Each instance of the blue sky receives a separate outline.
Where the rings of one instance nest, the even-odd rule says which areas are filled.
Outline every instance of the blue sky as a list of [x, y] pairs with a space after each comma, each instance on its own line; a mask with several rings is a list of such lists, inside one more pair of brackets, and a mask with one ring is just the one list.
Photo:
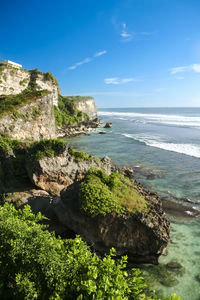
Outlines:
[[0, 26], [1, 30], [0, 47], [0, 59], [9, 59], [22, 64], [24, 68], [30, 69], [37, 68], [42, 71], [51, 71], [57, 78], [61, 88], [61, 93], [65, 95], [89, 95], [94, 96], [96, 102], [99, 107], [139, 107], [200, 106], [200, 0], [85, 0], [45, 0], [41, 1], [37, 0], [0, 0]]

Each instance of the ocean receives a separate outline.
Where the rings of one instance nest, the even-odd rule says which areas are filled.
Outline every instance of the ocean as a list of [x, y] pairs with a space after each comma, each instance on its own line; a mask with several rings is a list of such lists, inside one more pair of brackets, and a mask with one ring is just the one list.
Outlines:
[[[173, 204], [169, 215], [171, 222], [171, 240], [167, 248], [166, 254], [160, 257], [160, 265], [163, 266], [168, 262], [175, 261], [182, 265], [182, 271], [176, 273], [170, 283], [160, 280], [163, 274], [159, 274], [152, 283], [152, 288], [161, 294], [166, 296], [174, 292], [179, 295], [185, 300], [200, 300], [200, 266], [199, 262], [200, 256], [200, 148], [200, 108], [108, 108], [106, 109], [99, 109], [98, 115], [104, 122], [112, 122], [113, 126], [110, 130], [102, 127], [91, 132], [90, 135], [83, 135], [68, 139], [66, 140], [74, 147], [100, 157], [107, 155], [112, 158], [115, 163], [119, 166], [125, 165], [132, 168], [135, 173], [135, 179], [142, 183], [146, 188], [152, 191], [157, 192], [163, 201], [169, 200], [169, 203], [176, 203], [175, 209]], [[154, 266], [154, 273], [158, 272], [157, 266]], [[99, 134], [99, 132], [104, 132], [107, 134]]]

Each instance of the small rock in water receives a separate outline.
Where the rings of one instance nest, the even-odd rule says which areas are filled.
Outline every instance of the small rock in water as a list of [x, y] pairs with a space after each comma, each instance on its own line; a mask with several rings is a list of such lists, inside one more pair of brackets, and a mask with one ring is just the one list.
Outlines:
[[113, 123], [109, 122], [105, 124], [104, 128], [112, 128], [112, 124]]
[[104, 131], [100, 131], [99, 134], [106, 134], [106, 132]]
[[181, 269], [182, 267], [183, 266], [179, 263], [174, 261], [172, 261], [166, 264], [167, 268], [172, 269]]

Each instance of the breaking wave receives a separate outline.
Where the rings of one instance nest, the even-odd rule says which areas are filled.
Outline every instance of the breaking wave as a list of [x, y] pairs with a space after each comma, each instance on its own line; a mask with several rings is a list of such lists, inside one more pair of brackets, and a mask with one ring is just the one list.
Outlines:
[[125, 134], [127, 133], [123, 134], [122, 135], [128, 138], [130, 138], [145, 144], [146, 145], [153, 147], [159, 148], [164, 150], [171, 151], [187, 155], [195, 157], [200, 158], [200, 147], [199, 145], [191, 144], [184, 144], [172, 143], [161, 140], [159, 137], [143, 135], [139, 134]]
[[100, 111], [98, 116], [111, 116], [120, 119], [130, 120], [132, 121], [145, 123], [158, 124], [163, 124], [177, 126], [192, 127], [199, 128], [200, 126], [200, 117], [194, 116], [185, 116], [177, 115], [157, 114], [147, 114], [143, 113], [127, 112], [114, 112]]

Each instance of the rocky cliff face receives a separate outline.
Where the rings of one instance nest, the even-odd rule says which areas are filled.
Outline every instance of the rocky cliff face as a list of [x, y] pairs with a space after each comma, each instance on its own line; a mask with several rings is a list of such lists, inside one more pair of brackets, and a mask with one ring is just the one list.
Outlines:
[[24, 89], [26, 89], [30, 81], [30, 74], [28, 71], [20, 69], [18, 69], [10, 67], [0, 67], [0, 96], [1, 94], [8, 95], [13, 94], [17, 94], [21, 93]]
[[0, 118], [0, 131], [9, 135], [16, 139], [23, 140], [29, 138], [31, 138], [35, 140], [39, 140], [45, 138], [55, 138], [55, 122], [53, 108], [53, 96], [51, 92], [45, 96], [37, 99], [33, 102], [26, 105], [18, 109], [16, 113], [12, 114], [8, 114]]
[[[5, 133], [16, 139], [24, 139], [29, 138], [37, 140], [45, 138], [50, 138], [68, 136], [86, 132], [91, 128], [98, 127], [99, 123], [97, 121], [93, 122], [92, 120], [97, 111], [93, 98], [87, 97], [67, 97], [68, 104], [62, 103], [65, 107], [65, 112], [63, 106], [58, 108], [58, 97], [67, 98], [59, 95], [59, 87], [57, 81], [50, 72], [44, 73], [37, 70], [38, 69], [28, 71], [23, 69], [18, 69], [7, 66], [0, 66], [0, 95], [4, 95], [0, 99], [0, 132]], [[27, 92], [35, 95], [38, 90], [49, 95], [33, 97], [34, 99], [24, 102], [24, 97], [27, 97]], [[55, 119], [55, 105], [57, 114], [56, 115], [60, 120], [65, 120], [58, 125]], [[8, 98], [12, 95], [16, 95], [17, 99]], [[8, 106], [12, 103], [12, 109], [9, 110]], [[88, 115], [84, 119], [84, 112]], [[1, 104], [6, 109], [1, 109]], [[82, 119], [80, 116], [82, 111]]]
[[50, 92], [53, 99], [53, 105], [58, 105], [58, 96], [59, 88], [56, 82], [45, 74], [51, 74], [49, 73], [42, 73], [38, 71], [32, 70], [33, 71], [28, 71], [24, 69], [18, 69], [10, 67], [0, 67], [0, 94], [6, 95], [19, 94], [27, 88], [30, 83], [31, 79], [32, 81], [33, 79], [37, 86], [35, 90], [47, 90]]
[[105, 157], [101, 160], [95, 157], [87, 155], [87, 159], [82, 159], [82, 161], [77, 162], [76, 158], [71, 152], [71, 148], [67, 145], [59, 156], [53, 157], [45, 157], [39, 160], [34, 161], [29, 159], [27, 162], [27, 169], [31, 180], [36, 186], [49, 192], [53, 195], [59, 196], [62, 189], [70, 185], [75, 181], [81, 179], [89, 168], [94, 167], [101, 169], [102, 168], [108, 175], [112, 171], [117, 169], [110, 159]]
[[96, 117], [97, 115], [97, 108], [93, 98], [87, 97], [89, 98], [84, 99], [85, 97], [84, 98], [83, 96], [83, 100], [79, 100], [77, 103], [77, 109], [86, 113], [91, 117]]

